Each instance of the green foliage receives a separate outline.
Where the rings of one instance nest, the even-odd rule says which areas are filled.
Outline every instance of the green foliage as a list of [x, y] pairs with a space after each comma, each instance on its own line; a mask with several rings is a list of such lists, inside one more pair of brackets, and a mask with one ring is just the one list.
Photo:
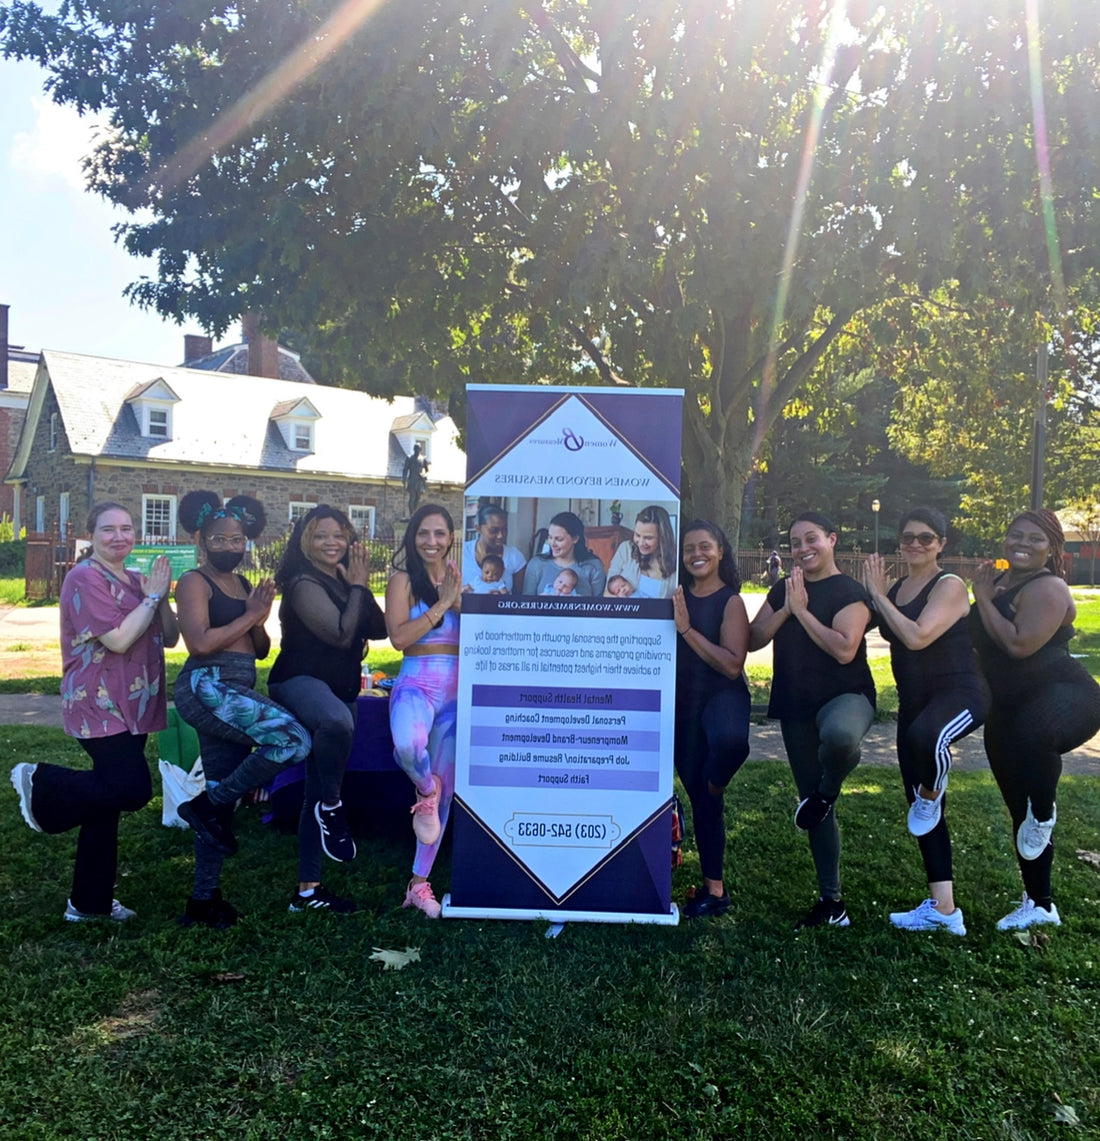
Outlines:
[[[137, 303], [221, 333], [243, 309], [261, 310], [324, 378], [386, 394], [434, 388], [461, 421], [465, 381], [554, 381], [682, 385], [686, 389], [685, 472], [694, 510], [739, 533], [740, 493], [768, 431], [855, 315], [913, 291], [923, 296], [955, 279], [963, 298], [1006, 297], [1023, 322], [1049, 302], [1049, 280], [1070, 289], [1096, 266], [1099, 72], [1092, 6], [1054, 0], [1040, 8], [1045, 124], [1033, 127], [1026, 6], [951, 0], [837, 6], [793, 0], [622, 5], [556, 0], [540, 5], [404, 0], [361, 6], [344, 39], [328, 24], [337, 0], [201, 4], [95, 0], [49, 12], [26, 0], [0, 5], [0, 48], [45, 64], [56, 100], [109, 115], [112, 127], [90, 163], [91, 185], [135, 214], [119, 231], [130, 252], [156, 258], [155, 273], [130, 287]], [[1056, 195], [1042, 202], [1034, 176], [1039, 133]]]
[[23, 578], [25, 573], [26, 551], [26, 541], [22, 539], [9, 539], [0, 541], [0, 578]]
[[[732, 912], [720, 921], [665, 928], [572, 924], [550, 941], [542, 923], [426, 920], [400, 907], [412, 851], [407, 822], [364, 840], [356, 864], [325, 866], [330, 887], [358, 897], [364, 909], [352, 917], [286, 914], [296, 872], [294, 841], [265, 831], [252, 809], [237, 813], [242, 852], [226, 864], [224, 888], [245, 919], [226, 933], [178, 927], [192, 866], [188, 833], [160, 828], [158, 805], [123, 819], [118, 896], [139, 914], [129, 925], [66, 925], [61, 919], [75, 840], [31, 834], [13, 810], [0, 815], [0, 889], [8, 903], [0, 924], [7, 969], [0, 974], [0, 1132], [14, 1141], [69, 1137], [95, 1141], [136, 1135], [158, 1141], [240, 1138], [558, 1138], [621, 1141], [834, 1137], [857, 1141], [1053, 1136], [1058, 1104], [1072, 1109], [1086, 1135], [1100, 1121], [1096, 871], [1070, 854], [1093, 844], [1100, 792], [1094, 779], [1064, 778], [1059, 799], [1060, 854], [1054, 873], [1064, 927], [1022, 941], [992, 929], [1020, 892], [1006, 814], [989, 773], [952, 775], [952, 816], [958, 888], [970, 932], [965, 939], [894, 931], [885, 914], [922, 898], [923, 875], [894, 771], [865, 766], [854, 774], [840, 803], [850, 930], [791, 933], [815, 893], [809, 853], [788, 819], [795, 795], [785, 765], [753, 760], [738, 773], [727, 796], [728, 861], [735, 873]], [[0, 728], [0, 760], [82, 762], [80, 748], [57, 731]], [[419, 948], [420, 960], [396, 973], [369, 959], [376, 949]], [[699, 881], [698, 858], [689, 840], [674, 894]], [[450, 867], [446, 845], [434, 881], [445, 888]]]

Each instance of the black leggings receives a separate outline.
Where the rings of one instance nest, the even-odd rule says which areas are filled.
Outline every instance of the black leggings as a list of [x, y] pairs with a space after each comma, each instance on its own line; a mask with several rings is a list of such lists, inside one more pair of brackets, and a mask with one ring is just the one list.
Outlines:
[[107, 915], [111, 909], [117, 870], [119, 820], [122, 811], [138, 811], [150, 801], [152, 793], [150, 770], [145, 758], [146, 735], [122, 733], [113, 736], [76, 739], [92, 760], [92, 771], [78, 770], [41, 762], [34, 771], [34, 815], [44, 832], [55, 834], [79, 828], [70, 900], [75, 908], [88, 914]]
[[[1029, 799], [1035, 820], [1049, 820], [1054, 810], [1057, 785], [1062, 769], [1061, 755], [1080, 746], [1100, 729], [1100, 686], [1076, 663], [1078, 671], [1023, 693], [995, 697], [985, 728], [985, 747], [989, 763], [1012, 819], [1013, 837], [1025, 818]], [[1052, 841], [1036, 860], [1018, 859], [1027, 896], [1044, 907], [1051, 899], [1051, 870], [1054, 850]]]
[[[742, 682], [714, 694], [707, 699], [677, 702], [675, 721], [675, 767], [690, 800], [695, 837], [704, 878], [722, 881], [725, 843], [724, 788], [749, 755], [749, 723], [750, 701], [747, 686]], [[710, 785], [720, 791], [712, 794]]]
[[946, 786], [951, 764], [951, 744], [976, 729], [984, 719], [987, 702], [980, 691], [961, 689], [934, 694], [923, 706], [911, 711], [903, 705], [899, 711], [897, 735], [897, 754], [907, 802], [912, 805], [916, 796], [915, 787], [923, 784], [926, 789], [941, 792], [941, 815], [935, 829], [917, 839], [929, 883], [951, 881], [953, 877], [951, 844], [946, 821]]

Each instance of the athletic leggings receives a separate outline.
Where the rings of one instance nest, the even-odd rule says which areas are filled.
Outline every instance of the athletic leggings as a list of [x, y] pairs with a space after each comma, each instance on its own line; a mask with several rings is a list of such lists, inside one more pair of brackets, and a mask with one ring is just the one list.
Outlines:
[[[873, 721], [874, 711], [870, 702], [864, 695], [848, 693], [833, 698], [818, 710], [814, 720], [806, 722], [781, 721], [783, 740], [799, 797], [804, 799], [818, 792], [827, 797], [838, 797], [845, 777], [858, 765], [861, 755], [861, 741]], [[832, 811], [821, 823], [807, 833], [822, 898], [841, 899], [839, 863], [841, 846], [836, 813]]]
[[417, 841], [413, 869], [413, 875], [427, 877], [434, 863], [447, 823], [454, 792], [455, 740], [458, 656], [440, 655], [405, 656], [390, 697], [390, 723], [396, 761], [423, 795], [431, 792], [433, 775], [440, 779], [442, 790], [439, 804], [440, 836], [433, 845], [424, 845]]
[[[286, 710], [252, 688], [257, 676], [254, 656], [237, 652], [223, 652], [200, 659], [188, 659], [175, 684], [175, 704], [180, 717], [197, 730], [207, 783], [206, 790], [224, 828], [230, 826], [235, 803], [244, 794], [269, 782], [284, 766], [299, 763], [310, 753], [311, 741], [308, 731]], [[210, 899], [219, 882], [223, 856], [195, 835], [194, 899]]]
[[[722, 881], [726, 838], [724, 811], [724, 789], [748, 756], [750, 699], [747, 687], [742, 679], [740, 684], [721, 689], [704, 701], [692, 700], [691, 695], [677, 702], [675, 721], [675, 767], [691, 803], [693, 825], [703, 878]], [[711, 784], [718, 792], [710, 792]]]
[[940, 792], [941, 814], [936, 828], [917, 839], [929, 883], [947, 882], [953, 880], [951, 843], [946, 821], [946, 790], [952, 759], [950, 744], [970, 733], [983, 722], [987, 703], [981, 692], [964, 688], [935, 694], [922, 706], [912, 711], [904, 706], [899, 710], [897, 734], [897, 754], [907, 802], [911, 805], [916, 797], [915, 788], [923, 784], [926, 789]]
[[312, 749], [306, 761], [303, 804], [299, 820], [299, 883], [320, 883], [322, 875], [322, 849], [319, 830], [314, 811], [318, 801], [331, 806], [340, 802], [343, 779], [354, 738], [357, 712], [356, 701], [344, 702], [334, 694], [326, 682], [308, 675], [299, 675], [269, 686], [270, 695], [288, 709], [309, 731], [312, 741]]
[[[990, 765], [1012, 819], [1013, 837], [1025, 818], [1029, 798], [1036, 821], [1049, 820], [1054, 811], [1056, 791], [1062, 768], [1061, 755], [1080, 746], [1100, 729], [1100, 686], [1083, 671], [1067, 671], [1069, 676], [1010, 697], [996, 696], [985, 724], [984, 744]], [[1051, 871], [1054, 851], [1053, 842], [1034, 860], [1018, 859], [1026, 894], [1040, 906], [1048, 907], [1051, 899]]]
[[149, 802], [153, 792], [145, 754], [146, 734], [121, 733], [105, 737], [76, 738], [93, 763], [92, 771], [78, 770], [48, 763], [38, 763], [34, 775], [32, 811], [43, 832], [55, 834], [79, 827], [70, 900], [75, 908], [88, 914], [107, 915], [111, 910], [117, 872], [119, 813], [137, 811]]

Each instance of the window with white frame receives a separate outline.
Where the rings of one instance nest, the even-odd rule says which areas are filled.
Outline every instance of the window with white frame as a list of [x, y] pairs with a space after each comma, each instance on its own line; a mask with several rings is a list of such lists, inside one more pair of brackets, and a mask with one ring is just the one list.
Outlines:
[[290, 423], [291, 446], [294, 450], [308, 452], [313, 451], [313, 423], [308, 421], [294, 421]]
[[49, 423], [49, 437], [48, 452], [55, 452], [58, 446], [59, 430], [58, 426], [59, 422], [59, 414], [55, 412], [50, 414]]
[[172, 495], [142, 495], [142, 539], [143, 543], [158, 542], [174, 542], [176, 537], [176, 497]]
[[62, 539], [67, 538], [69, 528], [70, 506], [70, 493], [66, 491], [59, 494], [59, 529]]
[[35, 530], [40, 533], [45, 531], [45, 495], [36, 496], [35, 511]]
[[149, 437], [166, 440], [171, 438], [171, 407], [160, 407], [150, 406], [147, 411], [148, 420], [146, 433]]
[[373, 538], [374, 534], [375, 506], [351, 505], [348, 510], [349, 520], [361, 540]]
[[431, 437], [426, 434], [422, 435], [418, 435], [414, 437], [414, 444], [418, 442], [421, 446], [421, 455], [424, 460], [431, 461]]
[[316, 503], [301, 501], [291, 501], [289, 504], [289, 522], [293, 525], [299, 519], [315, 507]]

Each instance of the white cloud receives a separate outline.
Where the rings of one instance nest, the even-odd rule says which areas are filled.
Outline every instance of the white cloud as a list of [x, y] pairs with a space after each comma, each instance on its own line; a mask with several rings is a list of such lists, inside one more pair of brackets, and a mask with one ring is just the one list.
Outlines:
[[17, 134], [13, 138], [12, 163], [15, 172], [25, 175], [42, 175], [60, 178], [72, 188], [83, 191], [86, 185], [80, 160], [92, 152], [102, 121], [96, 117], [81, 117], [71, 108], [59, 106], [44, 96], [34, 96], [31, 101], [36, 121], [31, 131]]

